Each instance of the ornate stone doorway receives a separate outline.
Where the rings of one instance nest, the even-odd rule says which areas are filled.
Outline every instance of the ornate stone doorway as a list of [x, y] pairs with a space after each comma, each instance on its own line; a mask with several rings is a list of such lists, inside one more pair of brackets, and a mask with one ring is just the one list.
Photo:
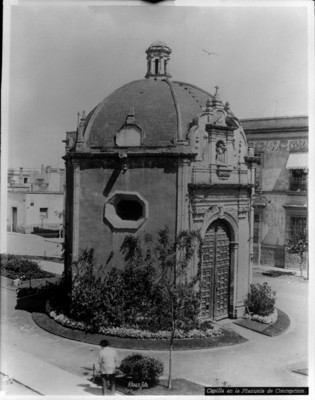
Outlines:
[[231, 238], [229, 226], [224, 220], [219, 219], [212, 223], [207, 230], [203, 242], [202, 270], [201, 273], [201, 317], [217, 320], [228, 317], [230, 292], [230, 275], [231, 255], [230, 248]]

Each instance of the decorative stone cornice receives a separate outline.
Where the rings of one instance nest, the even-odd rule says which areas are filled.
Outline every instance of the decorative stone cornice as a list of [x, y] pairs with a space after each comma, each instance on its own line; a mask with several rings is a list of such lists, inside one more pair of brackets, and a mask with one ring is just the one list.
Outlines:
[[127, 153], [129, 158], [134, 158], [151, 157], [155, 158], [160, 157], [164, 158], [167, 157], [180, 158], [193, 159], [196, 157], [196, 153], [189, 152], [177, 151], [175, 147], [172, 145], [170, 149], [165, 148], [161, 148], [155, 150], [147, 148], [133, 148], [132, 150], [129, 148], [120, 148], [120, 152], [114, 150], [89, 152], [70, 152], [66, 154], [63, 158], [64, 160], [71, 159], [79, 159], [83, 158], [86, 159], [109, 158], [117, 158], [121, 153]]
[[[225, 188], [226, 190], [227, 186], [226, 183], [215, 183], [207, 184], [203, 183], [201, 184], [195, 183], [191, 183], [188, 185], [190, 189], [194, 190], [195, 189], [206, 189], [221, 188]], [[231, 183], [228, 185], [229, 189], [248, 189], [248, 190], [255, 186], [253, 185], [255, 184], [245, 184]], [[224, 193], [225, 192], [221, 193], [224, 194]]]

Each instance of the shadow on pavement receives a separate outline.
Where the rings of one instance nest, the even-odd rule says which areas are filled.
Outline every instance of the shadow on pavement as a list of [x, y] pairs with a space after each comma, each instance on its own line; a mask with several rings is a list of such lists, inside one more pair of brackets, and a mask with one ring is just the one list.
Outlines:
[[93, 368], [87, 367], [81, 367], [81, 369], [82, 369], [86, 372], [83, 372], [83, 375], [87, 376], [91, 376], [93, 373]]
[[273, 270], [269, 270], [261, 273], [263, 275], [273, 277], [290, 276], [296, 276], [296, 274], [292, 272], [288, 271], [281, 271]]
[[83, 388], [86, 392], [91, 394], [94, 395], [99, 395], [103, 394], [101, 392], [101, 388], [91, 386], [90, 384], [82, 384], [78, 385], [78, 386]]
[[45, 312], [45, 303], [46, 301], [44, 296], [40, 296], [34, 295], [33, 296], [29, 296], [18, 298], [17, 297], [17, 302], [15, 307], [16, 308], [14, 309], [27, 311], [31, 313], [36, 312]]

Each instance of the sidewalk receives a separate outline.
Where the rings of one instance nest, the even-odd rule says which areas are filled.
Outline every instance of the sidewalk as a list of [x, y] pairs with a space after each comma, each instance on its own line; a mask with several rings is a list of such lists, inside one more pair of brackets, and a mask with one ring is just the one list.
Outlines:
[[52, 257], [56, 257], [61, 258], [62, 250], [62, 244], [65, 239], [56, 238], [52, 239], [48, 239], [32, 234], [23, 234], [12, 232], [7, 232], [7, 244], [6, 253], [10, 254], [27, 255], [31, 256]]
[[[91, 376], [87, 376], [83, 378], [70, 373], [64, 370], [54, 366], [33, 356], [11, 346], [7, 345], [3, 352], [6, 356], [2, 357], [1, 372], [11, 377], [17, 382], [21, 384], [35, 392], [39, 395], [52, 396], [56, 396], [60, 395], [65, 396], [69, 395], [73, 396], [96, 395], [101, 395], [101, 388], [88, 380]], [[115, 393], [119, 396], [121, 394]], [[52, 380], [54, 383], [52, 386]]]
[[0, 387], [0, 397], [3, 396], [32, 396], [39, 395], [39, 394], [35, 392], [21, 384], [11, 379], [8, 380], [10, 381], [6, 381], [7, 377], [4, 375], [0, 374], [0, 378], [1, 382]]

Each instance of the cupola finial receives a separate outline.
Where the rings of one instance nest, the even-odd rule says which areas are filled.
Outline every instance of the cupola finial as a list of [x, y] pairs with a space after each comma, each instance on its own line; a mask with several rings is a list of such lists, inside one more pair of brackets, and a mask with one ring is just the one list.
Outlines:
[[216, 91], [213, 98], [213, 106], [216, 108], [221, 108], [223, 109], [224, 107], [222, 102], [220, 98], [219, 87], [220, 86], [215, 86]]
[[146, 51], [147, 57], [147, 72], [145, 76], [147, 78], [155, 78], [153, 79], [162, 78], [170, 78], [171, 76], [168, 69], [168, 63], [170, 59], [170, 55], [172, 51], [170, 47], [164, 43], [160, 41], [155, 41], [157, 42], [152, 43]]
[[219, 86], [215, 86], [216, 91], [214, 95], [214, 97], [216, 100], [220, 100], [220, 97], [219, 88], [220, 90]]

